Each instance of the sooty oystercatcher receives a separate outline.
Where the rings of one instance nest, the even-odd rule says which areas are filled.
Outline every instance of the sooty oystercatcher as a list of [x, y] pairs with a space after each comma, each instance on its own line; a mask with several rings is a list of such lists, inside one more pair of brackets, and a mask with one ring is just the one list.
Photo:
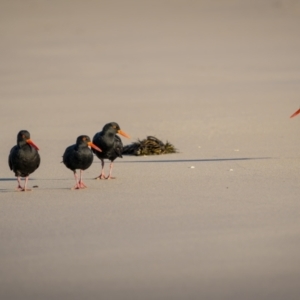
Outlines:
[[[40, 156], [38, 152], [39, 149], [30, 138], [30, 133], [26, 130], [21, 130], [17, 136], [17, 144], [11, 150], [8, 159], [9, 167], [15, 174], [17, 178], [18, 184], [17, 191], [30, 191], [30, 189], [27, 189], [27, 186], [29, 175], [35, 171], [39, 167], [40, 163]], [[25, 177], [25, 182], [24, 187], [21, 186], [21, 177]]]
[[[67, 147], [63, 155], [63, 162], [68, 169], [73, 170], [76, 183], [73, 189], [81, 189], [86, 187], [82, 179], [82, 174], [84, 170], [88, 169], [91, 165], [93, 161], [93, 153], [89, 147], [89, 146], [96, 150], [100, 153], [101, 149], [92, 143], [88, 135], [82, 135], [77, 138], [76, 144]], [[80, 169], [80, 176], [79, 181], [76, 173], [76, 169]]]
[[[120, 138], [117, 134], [119, 134], [125, 137], [130, 138], [128, 134], [121, 130], [119, 125], [115, 121], [107, 124], [103, 127], [102, 131], [95, 134], [93, 138], [93, 143], [102, 149], [102, 152], [98, 152], [93, 149], [93, 151], [97, 157], [101, 160], [101, 174], [95, 179], [113, 179], [112, 175], [113, 161], [118, 157], [122, 158], [123, 146], [122, 142]], [[108, 159], [112, 162], [110, 164], [109, 175], [105, 178], [104, 165], [104, 159]]]

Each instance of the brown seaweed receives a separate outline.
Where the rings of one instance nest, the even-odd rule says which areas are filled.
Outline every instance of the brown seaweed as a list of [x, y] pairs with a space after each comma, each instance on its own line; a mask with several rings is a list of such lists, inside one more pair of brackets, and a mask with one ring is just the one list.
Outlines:
[[158, 155], [172, 153], [176, 153], [177, 149], [170, 143], [168, 141], [165, 143], [153, 136], [147, 136], [147, 138], [142, 140], [138, 139], [138, 141], [128, 145], [124, 146], [122, 154], [127, 155], [134, 155], [138, 156], [149, 155]]

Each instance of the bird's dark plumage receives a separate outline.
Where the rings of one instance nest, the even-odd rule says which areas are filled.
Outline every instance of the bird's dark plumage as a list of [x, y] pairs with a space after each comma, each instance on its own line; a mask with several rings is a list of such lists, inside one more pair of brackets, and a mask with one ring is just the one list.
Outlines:
[[[39, 167], [40, 163], [40, 156], [38, 152], [38, 148], [33, 142], [30, 138], [30, 133], [26, 130], [21, 130], [17, 136], [17, 144], [11, 150], [8, 159], [10, 169], [14, 172], [16, 177], [18, 181], [18, 185], [17, 190], [23, 191], [27, 191], [27, 184], [29, 175], [35, 171]], [[25, 183], [24, 187], [21, 187], [21, 183], [20, 178], [25, 176]]]
[[[93, 147], [99, 151], [102, 151], [92, 143], [90, 139], [87, 135], [82, 135], [77, 138], [76, 144], [67, 147], [63, 155], [63, 162], [65, 166], [74, 172], [74, 176], [76, 181], [76, 184], [74, 188], [78, 189], [86, 187], [82, 179], [82, 172], [90, 167], [93, 161], [93, 154], [89, 146]], [[78, 179], [76, 172], [78, 168], [80, 171], [80, 179]]]
[[[112, 172], [113, 162], [118, 156], [122, 158], [123, 146], [122, 142], [120, 138], [117, 134], [121, 134], [125, 137], [130, 138], [125, 132], [121, 130], [119, 125], [115, 121], [107, 124], [103, 127], [102, 131], [95, 134], [93, 138], [93, 143], [97, 146], [102, 149], [102, 152], [97, 152], [99, 151], [93, 149], [93, 151], [97, 157], [101, 160], [102, 166], [101, 174], [96, 179], [105, 179], [103, 178], [109, 179], [114, 177], [111, 176]], [[104, 159], [108, 159], [111, 161], [110, 168], [109, 176], [105, 177], [104, 168]]]

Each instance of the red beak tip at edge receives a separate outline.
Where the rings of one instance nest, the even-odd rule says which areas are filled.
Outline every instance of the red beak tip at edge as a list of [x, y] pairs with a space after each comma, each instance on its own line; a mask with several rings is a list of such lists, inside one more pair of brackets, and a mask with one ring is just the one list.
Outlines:
[[291, 115], [290, 118], [292, 118], [299, 114], [300, 113], [300, 109], [299, 109]]

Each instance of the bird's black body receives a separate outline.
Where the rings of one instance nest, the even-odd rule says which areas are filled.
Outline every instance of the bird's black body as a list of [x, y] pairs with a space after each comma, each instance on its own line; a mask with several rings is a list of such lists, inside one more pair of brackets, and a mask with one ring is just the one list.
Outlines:
[[[75, 189], [79, 189], [86, 188], [86, 185], [83, 183], [82, 176], [83, 171], [89, 168], [93, 161], [93, 153], [89, 146], [98, 150], [102, 151], [92, 143], [90, 139], [87, 135], [82, 135], [77, 138], [76, 144], [67, 147], [63, 155], [63, 162], [65, 166], [74, 172], [75, 181], [76, 181]], [[80, 178], [78, 179], [76, 172], [78, 168], [80, 171]]]
[[101, 160], [102, 164], [102, 171], [99, 177], [96, 177], [101, 179], [105, 178], [104, 172], [103, 167], [104, 169], [104, 159], [109, 159], [111, 162], [110, 170], [110, 174], [107, 179], [111, 178], [112, 164], [115, 159], [119, 157], [122, 158], [123, 144], [119, 136], [117, 136], [118, 133], [126, 137], [130, 137], [126, 133], [121, 130], [119, 125], [115, 121], [107, 124], [103, 127], [102, 131], [95, 134], [93, 138], [93, 143], [97, 146], [102, 149], [102, 152], [97, 152], [99, 151], [93, 149], [93, 151], [97, 157]]
[[90, 142], [90, 138], [87, 136], [82, 135], [84, 136], [79, 136], [77, 139], [76, 144], [67, 147], [63, 155], [63, 162], [67, 168], [71, 170], [75, 173], [77, 169], [81, 170], [85, 170], [89, 168], [91, 165], [93, 161], [93, 155], [92, 151], [88, 146], [88, 142]]
[[[18, 189], [22, 190], [26, 190], [26, 186], [28, 178], [28, 176], [32, 173], [39, 167], [40, 163], [40, 157], [37, 146], [30, 140], [30, 133], [26, 130], [21, 130], [17, 136], [17, 144], [11, 150], [8, 159], [9, 166], [11, 170], [15, 173], [15, 175], [18, 179], [19, 184]], [[25, 188], [21, 188], [20, 183], [20, 177], [25, 177], [26, 181]]]
[[93, 138], [93, 142], [94, 144], [102, 149], [102, 152], [99, 152], [93, 149], [93, 151], [98, 158], [101, 159], [108, 159], [111, 161], [113, 161], [118, 157], [122, 158], [123, 146], [122, 142], [119, 136], [116, 135], [118, 131], [120, 128], [118, 124], [116, 123], [110, 123], [106, 125], [105, 125], [102, 131], [95, 134]]
[[26, 140], [30, 139], [30, 135], [28, 131], [23, 130], [18, 133], [17, 140], [17, 144], [11, 149], [8, 160], [10, 169], [14, 172], [16, 177], [27, 177], [32, 173], [39, 167], [40, 163], [40, 155], [36, 149], [26, 142]]

